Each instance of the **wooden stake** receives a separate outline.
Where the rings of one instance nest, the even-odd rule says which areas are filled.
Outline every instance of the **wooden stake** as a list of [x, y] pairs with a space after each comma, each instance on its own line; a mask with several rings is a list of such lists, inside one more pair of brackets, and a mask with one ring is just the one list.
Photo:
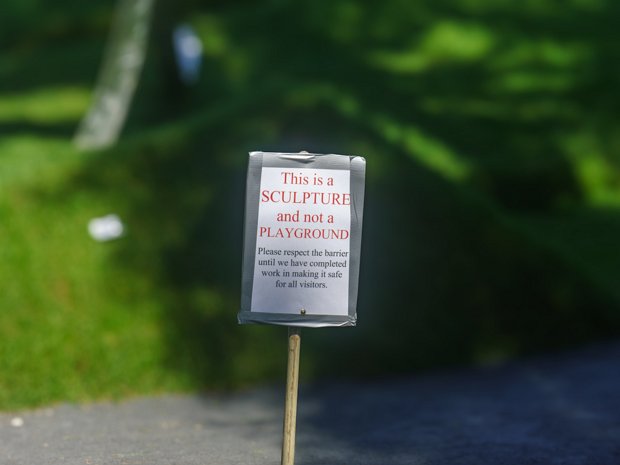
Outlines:
[[288, 327], [288, 357], [287, 372], [286, 393], [284, 419], [281, 465], [294, 465], [296, 424], [298, 389], [299, 367], [301, 337], [300, 337], [300, 328]]

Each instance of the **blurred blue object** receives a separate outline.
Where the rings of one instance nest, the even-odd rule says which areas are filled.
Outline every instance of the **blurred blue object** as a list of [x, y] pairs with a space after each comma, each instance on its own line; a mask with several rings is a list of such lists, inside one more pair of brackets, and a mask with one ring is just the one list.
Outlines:
[[173, 36], [173, 43], [179, 75], [184, 84], [189, 85], [196, 83], [198, 79], [202, 62], [202, 43], [200, 39], [196, 34], [192, 27], [186, 24], [181, 24], [174, 29]]

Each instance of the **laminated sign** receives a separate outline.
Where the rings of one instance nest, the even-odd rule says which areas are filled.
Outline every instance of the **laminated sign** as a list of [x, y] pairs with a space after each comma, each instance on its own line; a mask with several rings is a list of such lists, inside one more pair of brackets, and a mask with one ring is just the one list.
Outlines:
[[361, 232], [364, 200], [365, 161], [362, 157], [327, 154], [251, 152], [249, 159], [246, 200], [241, 311], [238, 316], [239, 323], [264, 323], [314, 327], [355, 325], [360, 257]]

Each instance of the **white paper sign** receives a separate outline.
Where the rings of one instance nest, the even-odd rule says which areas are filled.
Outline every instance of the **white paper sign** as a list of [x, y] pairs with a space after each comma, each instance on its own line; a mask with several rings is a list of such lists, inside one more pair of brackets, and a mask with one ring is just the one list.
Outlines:
[[357, 301], [359, 282], [366, 163], [363, 157], [351, 155], [274, 152], [257, 152], [249, 153], [244, 221], [244, 243], [241, 302], [238, 320], [241, 324], [268, 324], [310, 327], [338, 327], [355, 326], [357, 321]]
[[351, 213], [350, 172], [345, 170], [317, 169], [299, 169], [264, 167], [261, 176], [254, 275], [254, 290], [252, 294], [252, 312], [295, 313], [314, 315], [348, 315]]

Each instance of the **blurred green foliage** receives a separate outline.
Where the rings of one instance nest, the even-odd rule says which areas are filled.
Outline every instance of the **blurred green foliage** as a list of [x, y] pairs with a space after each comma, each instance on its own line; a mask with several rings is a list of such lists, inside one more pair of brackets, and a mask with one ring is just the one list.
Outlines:
[[[357, 329], [304, 331], [303, 375], [372, 376], [454, 363], [490, 363], [518, 355], [619, 335], [620, 324], [620, 122], [619, 117], [620, 35], [617, 31], [620, 4], [611, 0], [534, 1], [460, 0], [359, 2], [351, 1], [159, 1], [146, 68], [121, 144], [105, 152], [79, 153], [69, 140], [88, 103], [113, 11], [112, 1], [4, 1], [0, 9], [0, 244], [0, 305], [0, 408], [168, 390], [238, 386], [279, 377], [284, 370], [284, 333], [280, 327], [237, 327], [235, 317], [239, 301], [245, 167], [249, 150], [308, 151], [361, 154], [368, 159], [368, 177]], [[181, 85], [173, 67], [170, 33], [178, 22], [190, 22], [205, 45], [201, 82], [190, 88]], [[129, 226], [127, 236], [113, 243], [97, 244], [85, 232], [89, 218], [117, 211]]]

